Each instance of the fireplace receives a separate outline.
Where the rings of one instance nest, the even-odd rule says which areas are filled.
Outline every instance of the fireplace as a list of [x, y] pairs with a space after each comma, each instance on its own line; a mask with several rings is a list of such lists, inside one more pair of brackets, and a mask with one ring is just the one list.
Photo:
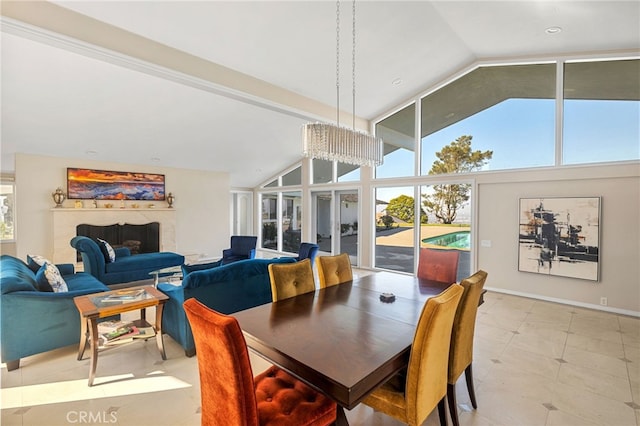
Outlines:
[[[94, 239], [99, 238], [106, 241], [114, 248], [123, 247], [127, 247], [131, 252], [131, 254], [158, 252], [160, 247], [160, 225], [157, 221], [145, 224], [138, 225], [132, 224], [117, 224], [101, 226], [85, 224], [76, 225], [76, 235], [81, 236], [85, 236]], [[82, 260], [78, 252], [78, 261]]]
[[[147, 236], [137, 234], [120, 237], [116, 241], [122, 241], [113, 245], [126, 245], [133, 241], [140, 241], [140, 252], [167, 251], [176, 252], [176, 208], [122, 208], [118, 209], [96, 208], [51, 208], [53, 219], [52, 225], [54, 250], [52, 261], [56, 263], [76, 263], [76, 270], [82, 270], [82, 262], [78, 260], [76, 251], [70, 244], [71, 239], [77, 235], [86, 235], [83, 231], [78, 232], [78, 226], [87, 224], [97, 227], [110, 227], [115, 224], [144, 225], [156, 223], [154, 233], [158, 231], [159, 235], [153, 238], [157, 241], [151, 248], [145, 243], [143, 248], [143, 241], [148, 240]], [[112, 243], [111, 237], [105, 235], [105, 240]], [[94, 238], [101, 235], [92, 235], [87, 236]]]

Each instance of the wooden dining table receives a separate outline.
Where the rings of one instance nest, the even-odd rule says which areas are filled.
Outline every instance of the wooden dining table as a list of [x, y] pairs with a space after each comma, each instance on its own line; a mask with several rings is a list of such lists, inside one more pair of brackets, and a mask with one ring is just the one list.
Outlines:
[[[451, 284], [430, 282], [411, 276], [379, 271], [345, 283], [241, 311], [233, 314], [240, 324], [248, 346], [252, 351], [332, 398], [342, 407], [350, 410], [357, 405], [371, 392], [407, 365], [417, 322], [426, 301], [446, 289]], [[383, 302], [379, 296], [384, 293], [392, 293], [396, 298], [391, 302]], [[339, 414], [345, 415], [341, 407]]]

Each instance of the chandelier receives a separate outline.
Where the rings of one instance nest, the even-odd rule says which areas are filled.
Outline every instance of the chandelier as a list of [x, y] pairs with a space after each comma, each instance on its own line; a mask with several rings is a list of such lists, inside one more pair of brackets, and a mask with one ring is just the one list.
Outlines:
[[373, 167], [381, 165], [383, 161], [383, 143], [382, 139], [355, 129], [355, 95], [356, 91], [355, 76], [356, 18], [355, 0], [352, 7], [352, 104], [353, 108], [352, 115], [353, 119], [352, 128], [340, 126], [340, 62], [339, 58], [340, 46], [340, 0], [336, 4], [336, 79], [337, 105], [337, 115], [336, 124], [324, 123], [309, 123], [303, 126], [303, 155], [312, 159], [319, 159], [331, 161], [337, 161], [348, 164]]

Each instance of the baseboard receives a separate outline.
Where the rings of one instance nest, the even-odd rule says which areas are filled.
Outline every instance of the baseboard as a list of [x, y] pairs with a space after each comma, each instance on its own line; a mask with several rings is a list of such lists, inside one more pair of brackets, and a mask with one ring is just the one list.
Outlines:
[[497, 293], [500, 293], [518, 296], [557, 303], [591, 309], [601, 311], [636, 317], [640, 317], [640, 312], [629, 310], [593, 304], [586, 303], [563, 299], [544, 296], [522, 292], [502, 289], [501, 288], [485, 287], [486, 290]]

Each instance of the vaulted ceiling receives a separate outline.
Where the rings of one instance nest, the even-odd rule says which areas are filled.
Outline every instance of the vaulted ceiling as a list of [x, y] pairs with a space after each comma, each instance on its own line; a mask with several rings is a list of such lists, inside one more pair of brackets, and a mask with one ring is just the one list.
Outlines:
[[[300, 129], [305, 122], [336, 119], [336, 3], [332, 1], [64, 1], [51, 2], [2, 1], [2, 172], [13, 170], [14, 152], [19, 152], [146, 165], [230, 172], [232, 187], [253, 187], [301, 159]], [[640, 44], [640, 1], [365, 1], [356, 2], [356, 113], [361, 127], [450, 76], [478, 62], [507, 59], [522, 60], [599, 53], [637, 54]], [[342, 123], [351, 123], [351, 2], [342, 2], [340, 68]], [[544, 31], [550, 27], [562, 27], [562, 32], [551, 35]]]

